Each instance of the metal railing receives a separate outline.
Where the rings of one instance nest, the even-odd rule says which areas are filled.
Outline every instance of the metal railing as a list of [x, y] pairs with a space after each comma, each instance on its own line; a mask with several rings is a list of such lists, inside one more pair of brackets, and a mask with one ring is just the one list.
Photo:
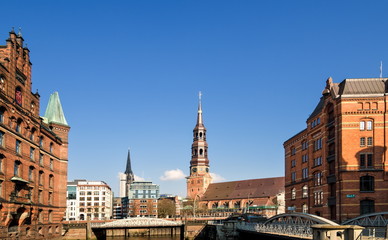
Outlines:
[[359, 240], [379, 240], [388, 239], [387, 233], [387, 229], [381, 228], [366, 228], [362, 231], [361, 235], [361, 239]]
[[297, 225], [275, 224], [271, 224], [251, 223], [239, 223], [236, 228], [241, 230], [248, 231], [259, 232], [268, 233], [272, 233], [285, 235], [289, 235], [298, 236], [306, 238], [312, 238], [313, 234], [311, 227], [307, 225], [303, 226], [301, 225]]

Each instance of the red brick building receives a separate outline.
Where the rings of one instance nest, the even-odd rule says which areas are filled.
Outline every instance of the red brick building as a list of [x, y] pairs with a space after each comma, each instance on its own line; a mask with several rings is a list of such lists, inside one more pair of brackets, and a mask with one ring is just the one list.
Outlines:
[[58, 93], [51, 94], [44, 118], [39, 116], [40, 108], [40, 94], [31, 92], [31, 65], [28, 48], [22, 45], [24, 41], [20, 31], [17, 35], [12, 29], [4, 46], [0, 46], [0, 220], [0, 238], [3, 239], [19, 237], [19, 239], [43, 239], [59, 237], [62, 230], [62, 220], [66, 207], [66, 194], [68, 147], [68, 133], [70, 128], [65, 119], [59, 99]]
[[339, 83], [334, 83], [329, 77], [318, 104], [306, 121], [307, 127], [284, 143], [285, 155], [285, 172], [286, 206], [289, 211], [305, 212], [319, 215], [340, 222], [366, 213], [388, 211], [388, 178], [387, 147], [388, 140], [387, 101], [388, 79], [381, 78], [361, 79], [346, 79]]

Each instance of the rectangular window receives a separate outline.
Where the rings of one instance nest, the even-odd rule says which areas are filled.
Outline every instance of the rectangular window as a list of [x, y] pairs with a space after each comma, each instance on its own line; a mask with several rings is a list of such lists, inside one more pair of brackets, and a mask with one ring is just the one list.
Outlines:
[[373, 192], [374, 190], [374, 177], [372, 176], [362, 176], [360, 179], [360, 191], [363, 192]]
[[4, 145], [4, 132], [0, 131], [0, 147], [3, 147]]
[[365, 130], [365, 123], [366, 122], [362, 121], [360, 123], [360, 130], [363, 130], [361, 131]]
[[34, 159], [35, 153], [35, 149], [31, 147], [30, 148], [30, 159], [34, 161], [35, 157]]
[[322, 165], [322, 157], [318, 157], [314, 159], [314, 166], [318, 166]]
[[295, 167], [296, 166], [296, 162], [297, 161], [293, 160], [291, 162], [291, 168]]
[[20, 172], [20, 162], [15, 161], [14, 166], [14, 176], [19, 176]]
[[320, 150], [322, 147], [322, 139], [320, 139], [322, 138], [318, 139], [315, 141], [314, 142], [314, 150], [317, 151], [315, 150]]
[[317, 191], [315, 192], [314, 193], [314, 205], [322, 205], [323, 203], [323, 192], [321, 191]]
[[373, 138], [372, 137], [368, 137], [367, 140], [367, 144], [368, 146], [372, 146], [373, 144]]
[[314, 175], [314, 182], [315, 186], [320, 186], [322, 183], [322, 173], [320, 172], [316, 172]]
[[38, 193], [38, 202], [41, 203], [42, 203], [42, 197], [43, 193], [42, 190], [39, 190]]
[[291, 181], [294, 182], [296, 181], [296, 172], [292, 172], [291, 175]]
[[291, 155], [295, 155], [296, 154], [296, 150], [295, 147], [292, 147], [291, 150]]
[[16, 153], [20, 155], [21, 151], [21, 141], [17, 140], [16, 140], [16, 148], [15, 149]]
[[367, 124], [367, 129], [368, 131], [372, 130], [372, 121], [368, 121], [366, 122]]
[[373, 169], [373, 154], [371, 153], [366, 153], [364, 154], [360, 154], [359, 158], [360, 160], [359, 165], [360, 163], [360, 168], [363, 169]]
[[308, 155], [306, 154], [304, 155], [302, 155], [302, 162], [304, 163], [308, 161]]
[[305, 179], [303, 180], [308, 179], [308, 168], [303, 168], [302, 171], [302, 178]]
[[43, 155], [41, 152], [39, 155], [39, 162], [40, 166], [43, 166], [43, 161], [44, 163], [43, 159]]
[[365, 145], [365, 137], [361, 137], [360, 140], [360, 147], [364, 147]]

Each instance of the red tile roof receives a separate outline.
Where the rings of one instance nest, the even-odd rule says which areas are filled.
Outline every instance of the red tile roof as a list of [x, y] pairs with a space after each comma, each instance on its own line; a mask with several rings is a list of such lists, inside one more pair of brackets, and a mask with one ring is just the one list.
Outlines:
[[284, 191], [284, 187], [285, 183], [284, 177], [276, 177], [274, 178], [270, 178], [256, 179], [246, 180], [227, 182], [214, 183], [210, 184], [201, 200], [203, 201], [237, 199], [258, 198], [275, 196], [279, 193]]

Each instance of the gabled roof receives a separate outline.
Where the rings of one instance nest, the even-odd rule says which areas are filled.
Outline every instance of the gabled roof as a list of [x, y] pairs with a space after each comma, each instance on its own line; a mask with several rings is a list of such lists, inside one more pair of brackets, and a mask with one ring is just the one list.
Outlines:
[[55, 93], [51, 94], [49, 100], [44, 117], [46, 118], [48, 123], [55, 123], [63, 125], [68, 126], [68, 124], [64, 115], [58, 92], [53, 92]]
[[274, 178], [270, 178], [256, 179], [237, 181], [228, 182], [214, 183], [210, 184], [201, 200], [222, 200], [235, 199], [256, 198], [276, 196], [279, 193], [284, 191], [284, 187], [285, 183], [284, 177], [276, 177]]

